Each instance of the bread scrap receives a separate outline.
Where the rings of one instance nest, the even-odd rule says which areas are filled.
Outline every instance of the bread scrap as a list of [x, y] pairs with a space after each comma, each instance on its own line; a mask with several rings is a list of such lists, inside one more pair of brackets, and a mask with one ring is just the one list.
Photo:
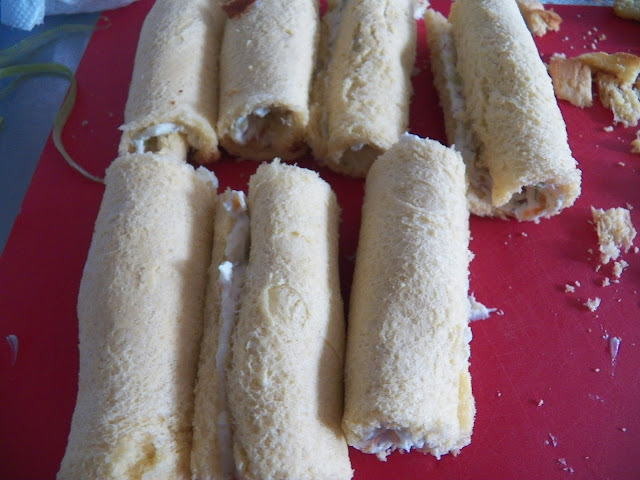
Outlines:
[[630, 249], [636, 236], [636, 231], [631, 222], [630, 212], [628, 209], [619, 207], [606, 210], [591, 207], [592, 216], [598, 238], [599, 249], [601, 253], [601, 264], [607, 264], [611, 260], [617, 260], [623, 248], [626, 253]]
[[593, 80], [596, 85], [600, 99], [604, 107], [612, 111], [614, 123], [619, 123], [626, 127], [637, 125], [640, 120], [640, 57], [624, 52], [610, 54], [603, 52], [592, 52], [569, 58], [559, 54], [552, 56], [549, 66], [549, 72], [552, 78], [556, 96], [560, 99], [568, 100], [574, 105], [584, 108], [593, 105], [586, 99], [590, 98]]
[[382, 461], [394, 450], [408, 451], [413, 449], [439, 457], [450, 452], [455, 454], [470, 442], [475, 413], [469, 369], [471, 331], [469, 327], [470, 305], [468, 298], [469, 233], [464, 164], [459, 153], [436, 142], [406, 134], [397, 143], [375, 161], [367, 176], [360, 234], [351, 297], [345, 377], [345, 408], [343, 428], [350, 445], [366, 453], [376, 454]]
[[496, 0], [455, 0], [448, 20], [432, 10], [426, 12], [427, 37], [437, 89], [444, 114], [448, 142], [462, 153], [467, 169], [469, 205], [472, 213], [483, 216], [513, 217], [519, 220], [537, 221], [557, 214], [574, 203], [580, 192], [580, 172], [569, 148], [565, 124], [555, 98], [552, 83], [533, 40], [515, 3]]
[[537, 36], [542, 36], [549, 31], [559, 31], [562, 20], [560, 16], [552, 10], [545, 10], [544, 6], [539, 0], [516, 0], [521, 13], [531, 33]]
[[319, 15], [317, 3], [313, 0], [300, 0], [293, 2], [285, 0], [253, 1], [241, 14], [228, 19], [225, 27], [220, 56], [220, 109], [217, 126], [221, 144], [226, 151], [234, 155], [251, 160], [293, 159], [306, 152], [305, 134], [309, 120], [309, 91], [316, 49]]
[[97, 219], [78, 294], [79, 356], [78, 393], [67, 447], [57, 476], [59, 480], [95, 479], [136, 480], [142, 478], [191, 479], [190, 460], [192, 435], [193, 394], [201, 335], [217, 181], [211, 172], [202, 168], [195, 170], [182, 160], [147, 153], [122, 155], [109, 166], [105, 177], [106, 188]]
[[217, 3], [207, 0], [190, 0], [182, 3], [171, 0], [157, 0], [143, 23], [136, 53], [132, 78], [124, 115], [124, 124], [120, 127], [123, 133], [119, 148], [119, 154], [150, 152], [168, 154], [179, 157], [186, 157], [188, 149], [193, 150], [195, 160], [202, 163], [219, 158], [218, 139], [215, 128], [218, 112], [218, 58], [224, 23], [226, 16]]
[[238, 320], [232, 336], [232, 356], [227, 378], [234, 379], [226, 385], [233, 424], [234, 457], [239, 479], [272, 479], [349, 480], [352, 476], [347, 444], [340, 427], [343, 405], [343, 368], [345, 327], [338, 272], [338, 235], [339, 207], [331, 187], [315, 172], [276, 161], [261, 165], [250, 179], [248, 200], [250, 216], [251, 246]]
[[638, 154], [640, 154], [640, 131], [639, 129], [636, 133], [636, 137], [631, 143], [631, 153]]
[[640, 21], [640, 0], [615, 0], [613, 6], [614, 11], [617, 16], [624, 18], [633, 20]]
[[550, 59], [549, 66], [549, 70], [553, 83], [555, 95], [559, 99], [568, 101], [574, 105], [582, 108], [593, 106], [592, 82], [592, 73], [590, 68], [577, 58], [568, 58], [563, 54], [554, 54]]

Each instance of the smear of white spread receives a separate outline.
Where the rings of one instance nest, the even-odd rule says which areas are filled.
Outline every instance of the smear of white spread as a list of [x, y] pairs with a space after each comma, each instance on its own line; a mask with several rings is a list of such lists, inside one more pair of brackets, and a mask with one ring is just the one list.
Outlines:
[[621, 341], [621, 337], [610, 337], [608, 341], [609, 343], [609, 348], [611, 360], [612, 365], [615, 365]]
[[11, 334], [6, 336], [6, 340], [9, 346], [11, 353], [10, 361], [11, 367], [15, 365], [17, 358], [18, 351], [19, 345], [18, 338], [15, 334]]

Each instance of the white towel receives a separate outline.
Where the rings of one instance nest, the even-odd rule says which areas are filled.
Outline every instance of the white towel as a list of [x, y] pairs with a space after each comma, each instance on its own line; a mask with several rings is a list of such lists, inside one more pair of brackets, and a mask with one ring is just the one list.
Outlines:
[[0, 4], [0, 21], [4, 24], [17, 28], [25, 30], [30, 30], [36, 25], [43, 23], [45, 15], [81, 13], [93, 12], [112, 9], [127, 5], [136, 0], [3, 0]]

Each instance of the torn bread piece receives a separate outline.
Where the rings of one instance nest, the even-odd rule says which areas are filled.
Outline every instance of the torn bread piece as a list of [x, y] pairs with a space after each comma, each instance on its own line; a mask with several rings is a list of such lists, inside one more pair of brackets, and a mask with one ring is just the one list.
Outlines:
[[615, 0], [613, 6], [614, 11], [617, 16], [624, 18], [633, 20], [640, 21], [640, 0]]
[[640, 120], [640, 57], [624, 52], [611, 54], [603, 52], [592, 52], [569, 58], [556, 54], [550, 60], [549, 71], [553, 81], [555, 92], [558, 98], [568, 100], [573, 104], [580, 107], [589, 106], [586, 99], [591, 97], [591, 79], [595, 81], [602, 104], [614, 114], [614, 123], [620, 123], [626, 127], [631, 126], [636, 126]]
[[325, 72], [327, 85], [324, 98], [314, 100], [322, 104], [314, 108], [323, 119], [324, 125], [314, 130], [316, 138], [310, 140], [314, 155], [319, 161], [334, 170], [355, 177], [364, 177], [373, 161], [396, 141], [408, 128], [410, 100], [412, 93], [411, 75], [414, 66], [416, 42], [415, 0], [347, 0], [341, 8], [339, 24], [331, 51], [331, 57]]
[[276, 0], [267, 2], [261, 1], [251, 3], [242, 14], [228, 19], [225, 28], [220, 58], [220, 112], [217, 125], [222, 147], [231, 154], [253, 160], [268, 160], [277, 157], [287, 160], [296, 158], [306, 151], [305, 135], [309, 120], [309, 93], [316, 48], [319, 12], [315, 0], [299, 0], [295, 2]]
[[191, 454], [191, 477], [203, 480], [224, 480], [233, 478], [235, 471], [233, 455], [231, 418], [227, 405], [226, 370], [230, 364], [231, 335], [236, 319], [248, 256], [249, 238], [249, 219], [244, 192], [228, 189], [218, 197], [215, 216], [213, 246], [206, 300], [203, 337], [200, 349], [200, 357], [195, 395], [193, 426], [193, 444]]
[[148, 153], [124, 155], [118, 158], [107, 169], [104, 192], [78, 294], [79, 359], [78, 393], [66, 450], [57, 476], [59, 480], [95, 479], [136, 480], [143, 478], [189, 480], [192, 436], [193, 394], [203, 322], [203, 309], [211, 247], [217, 180], [211, 172], [201, 167], [196, 170], [182, 160]]
[[601, 264], [607, 264], [611, 260], [617, 260], [623, 248], [626, 253], [631, 248], [634, 239], [636, 235], [636, 231], [631, 222], [630, 212], [628, 209], [619, 207], [606, 210], [591, 207], [592, 216], [598, 238], [599, 249], [601, 253]]
[[550, 59], [548, 68], [553, 84], [555, 94], [558, 99], [565, 100], [581, 108], [590, 107], [593, 105], [592, 82], [592, 73], [590, 68], [577, 58], [567, 58], [562, 54], [554, 54]]
[[205, 162], [219, 158], [218, 139], [215, 129], [218, 111], [218, 58], [224, 23], [226, 16], [216, 3], [208, 0], [191, 0], [184, 2], [176, 2], [172, 0], [158, 0], [151, 9], [143, 24], [136, 53], [133, 73], [124, 115], [124, 123], [120, 128], [123, 132], [119, 148], [119, 154], [152, 152], [185, 158], [190, 149], [196, 161]]
[[640, 92], [631, 85], [627, 84], [622, 84], [612, 75], [604, 73], [596, 73], [596, 83], [598, 90], [599, 97], [604, 107], [612, 111], [614, 123], [619, 123], [626, 127], [633, 126], [637, 126], [640, 119]]
[[544, 6], [539, 0], [516, 0], [521, 13], [531, 33], [537, 36], [542, 36], [549, 31], [559, 31], [562, 20], [560, 16], [552, 10], [545, 10]]
[[573, 204], [580, 193], [580, 171], [568, 145], [566, 127], [555, 98], [550, 78], [515, 3], [490, 0], [479, 2], [468, 0], [457, 0], [453, 3], [447, 27], [443, 17], [426, 12], [427, 34], [437, 88], [443, 108], [448, 141], [462, 153], [467, 169], [469, 206], [473, 214], [534, 221], [555, 215]]
[[260, 166], [250, 179], [248, 200], [250, 216], [251, 247], [237, 324], [232, 335], [232, 353], [227, 390], [233, 425], [234, 456], [238, 479], [320, 479], [349, 480], [352, 476], [347, 444], [340, 427], [343, 405], [343, 372], [345, 328], [338, 269], [338, 237], [339, 207], [332, 188], [315, 172], [276, 161]]
[[468, 324], [471, 312], [468, 296], [469, 234], [464, 165], [459, 153], [434, 141], [406, 134], [374, 163], [367, 176], [360, 234], [351, 297], [345, 377], [345, 409], [343, 427], [350, 445], [366, 453], [376, 454], [382, 461], [394, 450], [408, 451], [412, 449], [438, 457], [448, 453], [456, 453], [470, 442], [475, 413], [469, 369], [471, 331]]

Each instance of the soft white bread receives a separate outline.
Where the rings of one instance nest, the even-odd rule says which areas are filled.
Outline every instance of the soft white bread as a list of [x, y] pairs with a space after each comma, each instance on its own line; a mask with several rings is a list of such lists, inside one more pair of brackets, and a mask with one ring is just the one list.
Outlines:
[[455, 453], [470, 442], [475, 413], [469, 369], [471, 331], [468, 324], [470, 309], [468, 298], [469, 216], [465, 196], [465, 168], [459, 153], [436, 142], [406, 134], [373, 164], [367, 176], [361, 226], [351, 298], [347, 340], [345, 409], [343, 427], [350, 445], [383, 459], [395, 449], [429, 452], [438, 457], [449, 452]]
[[197, 160], [202, 162], [218, 159], [218, 138], [214, 129], [218, 113], [218, 59], [223, 28], [226, 16], [215, 0], [192, 0], [177, 2], [173, 0], [157, 0], [147, 16], [141, 30], [124, 118], [123, 133], [119, 149], [121, 155], [132, 152], [161, 152], [167, 136], [179, 135], [185, 138], [189, 148], [193, 149]]
[[193, 168], [182, 161], [150, 154], [131, 154], [117, 158], [106, 171], [106, 187], [81, 281], [78, 300], [79, 340], [79, 374], [78, 393], [67, 447], [57, 479], [189, 479], [194, 385], [197, 366], [207, 274], [211, 248], [216, 180], [211, 172]]
[[[461, 136], [455, 134], [459, 128], [471, 130], [470, 151], [460, 147], [468, 170], [470, 208], [473, 213], [536, 221], [540, 218], [552, 216], [574, 203], [580, 192], [580, 172], [568, 146], [566, 128], [555, 98], [551, 81], [515, 1], [493, 0], [455, 0], [449, 17], [451, 41], [429, 40], [430, 49], [443, 45], [452, 45], [455, 51], [450, 57], [456, 60], [456, 69], [438, 73], [440, 62], [434, 61], [435, 76], [455, 85], [448, 90], [461, 92], [463, 105], [452, 104], [442, 86], [442, 80], [436, 83], [447, 122], [448, 143], [454, 144]], [[451, 128], [451, 121], [463, 121], [465, 125]], [[433, 34], [428, 27], [428, 36]]]
[[344, 4], [327, 74], [328, 88], [323, 102], [326, 109], [326, 145], [324, 149], [316, 147], [313, 155], [334, 170], [356, 177], [364, 177], [374, 159], [392, 145], [408, 127], [410, 98], [412, 94], [411, 76], [415, 58], [416, 26], [413, 0], [351, 0]]
[[253, 160], [267, 160], [277, 156], [286, 159], [293, 159], [306, 151], [305, 135], [309, 119], [309, 92], [316, 46], [319, 14], [317, 3], [313, 0], [300, 0], [293, 2], [285, 0], [270, 0], [251, 3], [242, 14], [228, 19], [223, 38], [220, 62], [220, 113], [217, 126], [221, 144], [229, 153]]
[[330, 186], [313, 171], [275, 162], [260, 166], [249, 182], [249, 207], [251, 222], [251, 247], [238, 322], [232, 337], [232, 356], [228, 387], [229, 405], [233, 420], [234, 457], [239, 478], [268, 480], [283, 479], [350, 479], [352, 475], [346, 441], [340, 427], [343, 405], [343, 375], [344, 323], [338, 271], [338, 235], [339, 207]]
[[232, 478], [235, 469], [233, 460], [231, 423], [227, 405], [225, 372], [230, 360], [230, 336], [235, 322], [238, 303], [246, 265], [248, 247], [249, 221], [243, 192], [228, 190], [218, 197], [215, 217], [212, 256], [207, 291], [203, 334], [195, 395], [195, 402], [193, 422], [193, 443], [191, 455], [192, 478], [199, 480], [219, 480]]

